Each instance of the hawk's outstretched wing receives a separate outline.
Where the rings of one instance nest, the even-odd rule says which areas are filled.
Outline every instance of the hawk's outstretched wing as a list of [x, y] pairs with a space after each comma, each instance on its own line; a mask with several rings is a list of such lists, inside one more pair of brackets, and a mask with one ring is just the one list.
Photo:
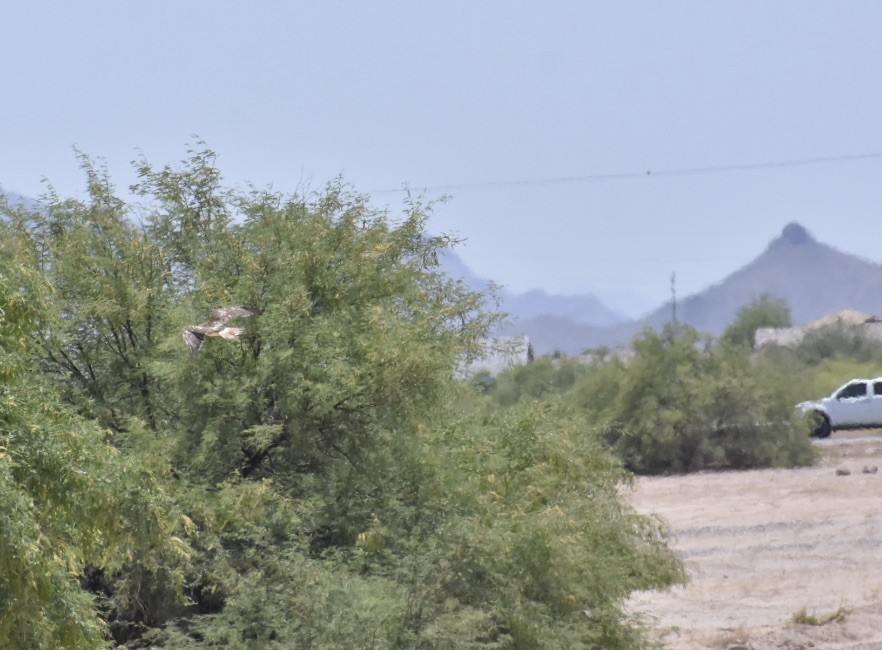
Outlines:
[[224, 325], [234, 318], [241, 317], [252, 316], [258, 312], [241, 306], [235, 306], [233, 307], [222, 307], [214, 309], [211, 313], [209, 318], [210, 320], [207, 326], [218, 325]]
[[216, 308], [212, 311], [209, 322], [202, 325], [188, 325], [183, 328], [183, 341], [193, 355], [197, 354], [203, 343], [206, 336], [219, 336], [225, 338], [237, 338], [244, 330], [240, 328], [227, 328], [225, 324], [237, 317], [251, 316], [259, 313], [255, 310], [240, 306]]

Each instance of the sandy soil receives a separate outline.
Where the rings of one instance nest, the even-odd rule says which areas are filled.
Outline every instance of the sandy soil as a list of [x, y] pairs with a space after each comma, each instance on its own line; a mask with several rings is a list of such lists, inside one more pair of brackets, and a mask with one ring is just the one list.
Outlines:
[[[866, 434], [840, 433], [816, 444], [823, 455], [812, 468], [695, 474], [690, 476], [640, 478], [630, 498], [638, 511], [657, 514], [672, 530], [672, 545], [687, 564], [690, 584], [664, 592], [642, 592], [634, 595], [629, 608], [651, 624], [665, 649], [726, 649], [819, 648], [882, 649], [882, 435], [877, 431]], [[821, 622], [837, 613], [845, 615], [821, 625], [794, 622], [794, 615], [802, 611]]]

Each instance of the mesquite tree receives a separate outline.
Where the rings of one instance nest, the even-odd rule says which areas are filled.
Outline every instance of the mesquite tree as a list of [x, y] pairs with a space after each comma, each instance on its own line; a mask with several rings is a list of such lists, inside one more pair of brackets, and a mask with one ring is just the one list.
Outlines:
[[[133, 204], [119, 199], [104, 169], [82, 156], [89, 196], [82, 202], [49, 195], [40, 210], [8, 209], [3, 225], [21, 241], [34, 275], [51, 288], [42, 318], [22, 330], [44, 379], [89, 426], [102, 427], [113, 452], [158, 481], [180, 533], [181, 554], [127, 555], [114, 566], [82, 557], [83, 585], [98, 596], [115, 642], [183, 647], [521, 647], [539, 644], [634, 647], [640, 636], [622, 615], [621, 602], [632, 589], [663, 586], [683, 577], [657, 526], [620, 503], [619, 486], [628, 476], [563, 409], [537, 406], [505, 416], [454, 376], [458, 363], [476, 350], [496, 316], [485, 311], [486, 298], [440, 272], [437, 254], [454, 241], [426, 231], [432, 205], [411, 196], [397, 215], [378, 209], [338, 180], [306, 196], [225, 188], [212, 151], [201, 148], [179, 166], [154, 167], [140, 160]], [[236, 324], [245, 330], [236, 340], [208, 338], [195, 355], [181, 341], [182, 327], [204, 322], [213, 308], [244, 305], [255, 314]]]

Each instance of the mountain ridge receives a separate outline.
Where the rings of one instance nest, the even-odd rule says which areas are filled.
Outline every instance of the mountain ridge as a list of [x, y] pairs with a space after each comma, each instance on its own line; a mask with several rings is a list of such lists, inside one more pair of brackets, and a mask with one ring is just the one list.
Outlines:
[[464, 282], [466, 286], [477, 291], [487, 292], [492, 288], [500, 303], [498, 309], [520, 320], [528, 320], [550, 315], [565, 317], [577, 324], [597, 326], [610, 326], [628, 321], [628, 318], [605, 305], [594, 294], [551, 294], [540, 288], [531, 289], [525, 292], [513, 292], [503, 288], [494, 287], [492, 282], [475, 274], [454, 251], [444, 250], [439, 257], [442, 270], [448, 275]]
[[[851, 309], [882, 315], [882, 265], [819, 242], [798, 222], [786, 224], [779, 236], [771, 241], [763, 252], [751, 261], [705, 289], [678, 301], [676, 305], [677, 319], [701, 331], [718, 335], [734, 320], [739, 309], [764, 293], [784, 299], [790, 308], [793, 322], [798, 324], [812, 321], [832, 312]], [[659, 329], [672, 318], [673, 310], [669, 300], [643, 318], [609, 327], [588, 326], [556, 317], [508, 322], [498, 329], [498, 333], [507, 335], [524, 334], [530, 336], [537, 354], [545, 354], [557, 350], [573, 355], [591, 347], [625, 345], [644, 327]]]

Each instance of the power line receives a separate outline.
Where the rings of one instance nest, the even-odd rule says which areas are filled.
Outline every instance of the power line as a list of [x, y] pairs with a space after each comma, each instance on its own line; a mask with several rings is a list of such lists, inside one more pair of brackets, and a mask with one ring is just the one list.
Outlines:
[[[416, 188], [428, 192], [442, 192], [462, 190], [484, 190], [517, 187], [628, 180], [677, 176], [714, 174], [732, 172], [753, 171], [845, 162], [853, 162], [882, 159], [882, 153], [867, 153], [863, 154], [806, 158], [780, 161], [668, 169], [654, 171], [606, 173], [587, 175], [554, 177], [550, 178], [476, 182], [427, 186]], [[406, 187], [371, 191], [370, 195], [407, 192], [414, 188]]]

